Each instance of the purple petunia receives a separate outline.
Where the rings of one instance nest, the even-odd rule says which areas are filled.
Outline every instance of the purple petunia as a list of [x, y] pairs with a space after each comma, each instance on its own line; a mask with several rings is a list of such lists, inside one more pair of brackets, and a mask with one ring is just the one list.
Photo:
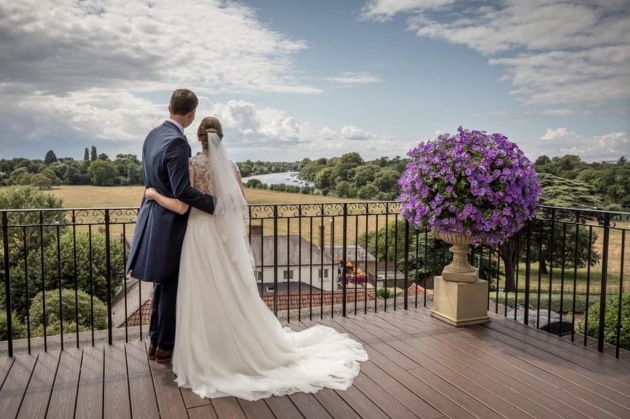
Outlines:
[[475, 243], [496, 244], [508, 238], [520, 229], [527, 220], [533, 216], [538, 205], [540, 194], [540, 185], [532, 163], [517, 146], [501, 134], [488, 134], [483, 131], [470, 131], [459, 127], [456, 135], [442, 134], [437, 139], [421, 143], [407, 154], [412, 158], [399, 181], [402, 191], [400, 196], [402, 217], [418, 228], [424, 227], [441, 232], [457, 232], [475, 236]]

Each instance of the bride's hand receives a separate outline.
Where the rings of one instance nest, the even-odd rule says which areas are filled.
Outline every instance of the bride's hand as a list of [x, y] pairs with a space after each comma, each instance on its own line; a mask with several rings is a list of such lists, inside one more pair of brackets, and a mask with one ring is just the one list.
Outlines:
[[150, 200], [154, 200], [155, 198], [158, 194], [156, 190], [154, 188], [150, 187], [145, 190], [145, 198], [150, 201]]

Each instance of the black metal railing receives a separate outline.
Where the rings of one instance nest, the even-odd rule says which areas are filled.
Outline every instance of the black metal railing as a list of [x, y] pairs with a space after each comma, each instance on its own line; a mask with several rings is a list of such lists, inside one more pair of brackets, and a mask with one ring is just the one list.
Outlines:
[[[279, 318], [290, 321], [334, 316], [432, 306], [432, 280], [449, 260], [448, 247], [429, 232], [416, 230], [401, 219], [398, 202], [372, 202], [312, 204], [251, 205], [248, 234], [254, 258], [256, 280], [261, 297]], [[143, 338], [149, 318], [151, 284], [125, 278], [124, 269], [138, 208], [83, 209], [0, 210], [2, 233], [0, 277], [4, 285], [0, 298], [0, 354], [46, 351], [51, 349]], [[490, 281], [489, 310], [604, 351], [612, 346], [616, 355], [628, 345], [623, 327], [622, 303], [615, 309], [611, 304], [629, 296], [630, 276], [626, 267], [630, 259], [626, 238], [630, 225], [630, 213], [543, 207], [517, 236], [498, 247], [474, 247], [470, 259], [480, 270], [481, 277]]]

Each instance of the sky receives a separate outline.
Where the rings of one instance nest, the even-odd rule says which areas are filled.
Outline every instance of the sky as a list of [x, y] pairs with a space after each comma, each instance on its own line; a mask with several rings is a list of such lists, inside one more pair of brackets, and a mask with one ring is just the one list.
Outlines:
[[194, 132], [203, 116], [217, 116], [223, 124], [226, 151], [234, 160], [295, 161], [358, 152], [365, 160], [406, 155], [410, 149], [443, 133], [455, 133], [458, 127], [501, 133], [517, 144], [530, 159], [574, 154], [588, 162], [630, 157], [630, 0], [321, 0], [315, 1], [285, 0], [222, 1], [218, 0], [0, 0], [0, 158], [43, 158], [51, 148], [58, 157], [83, 158], [84, 148], [94, 145], [112, 158], [119, 153], [140, 154], [145, 135], [168, 116], [168, 102], [173, 89], [184, 87], [194, 91], [200, 100], [196, 119], [186, 132], [194, 152], [201, 151]]

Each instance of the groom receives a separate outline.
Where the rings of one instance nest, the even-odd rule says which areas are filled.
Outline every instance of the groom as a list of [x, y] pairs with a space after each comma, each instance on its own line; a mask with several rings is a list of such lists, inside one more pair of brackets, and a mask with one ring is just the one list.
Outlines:
[[[181, 250], [187, 225], [188, 213], [181, 215], [163, 208], [154, 201], [148, 201], [143, 198], [139, 212], [126, 270], [132, 276], [140, 280], [154, 282], [149, 332], [150, 342], [148, 353], [149, 359], [162, 363], [170, 362], [174, 346], [176, 319], [176, 304]], [[194, 121], [198, 100], [192, 91], [185, 89], [178, 89], [173, 92], [169, 105], [170, 118], [150, 132], [144, 141], [142, 157], [145, 186], [154, 188], [163, 195], [174, 198], [210, 214], [214, 212], [217, 199], [193, 188], [190, 183], [188, 161], [191, 154], [191, 150], [183, 131]]]

